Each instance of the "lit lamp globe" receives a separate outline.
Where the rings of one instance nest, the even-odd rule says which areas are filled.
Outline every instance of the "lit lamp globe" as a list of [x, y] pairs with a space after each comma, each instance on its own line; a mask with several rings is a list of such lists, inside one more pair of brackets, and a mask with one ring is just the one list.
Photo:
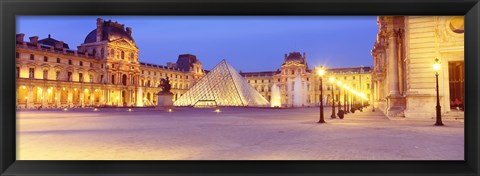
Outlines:
[[321, 76], [323, 76], [325, 73], [325, 71], [322, 65], [318, 71], [318, 75]]
[[441, 68], [441, 64], [440, 64], [438, 59], [439, 58], [435, 59], [435, 64], [434, 62], [433, 67], [434, 71], [438, 72]]
[[331, 83], [334, 83], [335, 79], [334, 77], [330, 77], [329, 80]]
[[340, 86], [342, 86], [342, 82], [341, 81], [337, 81], [337, 85]]

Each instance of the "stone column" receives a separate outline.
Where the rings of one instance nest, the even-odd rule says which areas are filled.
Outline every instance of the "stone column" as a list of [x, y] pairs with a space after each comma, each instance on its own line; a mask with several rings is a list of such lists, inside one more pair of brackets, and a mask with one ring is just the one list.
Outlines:
[[60, 87], [56, 87], [56, 91], [54, 96], [55, 104], [57, 108], [61, 106], [61, 102], [60, 99], [61, 101], [60, 93], [61, 89]]
[[27, 108], [29, 108], [33, 107], [33, 102], [34, 98], [33, 96], [34, 86], [27, 86], [28, 94], [27, 103], [26, 101]]
[[80, 102], [81, 100], [80, 104], [81, 102], [81, 106], [82, 108], [85, 107], [85, 101], [88, 101], [86, 100], [85, 100], [83, 90], [79, 90]]
[[72, 107], [73, 105], [73, 92], [71, 88], [68, 90], [67, 99], [67, 103], [68, 107]]
[[398, 96], [399, 93], [398, 88], [399, 83], [398, 76], [398, 64], [397, 60], [398, 60], [397, 50], [395, 38], [392, 34], [389, 38], [388, 43], [388, 54], [387, 58], [388, 60], [387, 65], [388, 63], [387, 71], [388, 77], [388, 96]]

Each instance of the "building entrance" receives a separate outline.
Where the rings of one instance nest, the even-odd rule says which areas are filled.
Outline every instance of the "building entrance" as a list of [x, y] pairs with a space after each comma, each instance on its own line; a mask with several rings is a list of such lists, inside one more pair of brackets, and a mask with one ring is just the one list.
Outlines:
[[464, 110], [464, 77], [465, 79], [464, 71], [464, 61], [457, 61], [453, 62], [449, 62], [449, 75], [450, 101], [450, 105], [452, 109], [455, 109]]

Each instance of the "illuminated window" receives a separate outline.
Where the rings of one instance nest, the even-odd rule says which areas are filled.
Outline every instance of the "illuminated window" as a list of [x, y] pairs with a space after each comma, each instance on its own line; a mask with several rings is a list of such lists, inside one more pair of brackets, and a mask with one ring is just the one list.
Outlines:
[[29, 68], [29, 78], [32, 79], [34, 78], [34, 68]]
[[43, 73], [43, 78], [44, 80], [48, 79], [48, 70], [44, 70]]
[[68, 76], [67, 74], [68, 78], [67, 77], [68, 81], [72, 81], [72, 72], [68, 72]]
[[79, 81], [81, 82], [85, 81], [83, 79], [83, 73], [79, 73]]

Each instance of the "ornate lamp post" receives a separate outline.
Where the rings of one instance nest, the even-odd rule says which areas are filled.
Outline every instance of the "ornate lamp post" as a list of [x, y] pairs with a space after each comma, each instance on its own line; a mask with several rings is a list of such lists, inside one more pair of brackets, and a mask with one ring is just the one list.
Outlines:
[[347, 106], [348, 102], [347, 95], [348, 97], [348, 92], [346, 92], [350, 89], [349, 88], [346, 84], [343, 85], [344, 89], [344, 110], [346, 115], [348, 112]]
[[320, 110], [320, 118], [318, 122], [319, 123], [325, 123], [324, 117], [323, 100], [323, 75], [325, 74], [325, 70], [324, 70], [323, 66], [321, 66], [318, 71], [318, 75], [320, 76], [320, 108], [319, 106]]
[[331, 118], [336, 118], [335, 111], [335, 98], [334, 94], [335, 82], [334, 84], [335, 79], [334, 77], [330, 77], [329, 80], [332, 86], [332, 113]]
[[340, 111], [342, 106], [341, 105], [341, 99], [340, 96], [341, 98], [341, 94], [342, 90], [341, 92], [342, 85], [342, 82], [341, 81], [337, 81], [337, 83], [339, 90], [338, 106], [338, 111]]
[[444, 124], [442, 123], [441, 114], [441, 107], [439, 101], [439, 94], [438, 77], [438, 72], [441, 68], [441, 65], [438, 58], [436, 58], [435, 61], [434, 65], [433, 63], [433, 68], [436, 73], [435, 75], [436, 77], [436, 121], [435, 126], [443, 126]]

